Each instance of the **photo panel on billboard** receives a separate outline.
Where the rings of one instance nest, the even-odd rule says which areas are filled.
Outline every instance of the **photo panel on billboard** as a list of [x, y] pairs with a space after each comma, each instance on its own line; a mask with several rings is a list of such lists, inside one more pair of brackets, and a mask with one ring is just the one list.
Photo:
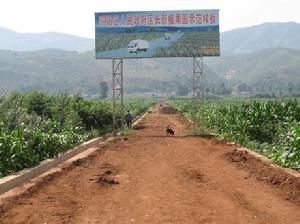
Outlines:
[[171, 57], [193, 57], [216, 56], [220, 56], [219, 10], [181, 10], [179, 11], [155, 11], [95, 13], [95, 35], [96, 59], [124, 58], [148, 58]]

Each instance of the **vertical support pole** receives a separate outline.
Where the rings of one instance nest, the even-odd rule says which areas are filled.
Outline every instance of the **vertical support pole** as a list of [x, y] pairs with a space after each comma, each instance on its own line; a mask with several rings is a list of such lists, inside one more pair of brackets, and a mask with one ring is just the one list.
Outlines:
[[193, 60], [193, 97], [196, 99], [200, 100], [204, 100], [204, 84], [203, 65], [203, 59], [202, 57], [198, 58], [194, 57]]
[[[201, 122], [203, 119], [203, 114], [202, 116], [203, 109], [202, 107], [204, 103], [204, 96], [205, 92], [204, 85], [204, 81], [203, 62], [203, 57], [194, 57], [193, 60], [193, 92], [194, 104], [195, 108], [194, 115], [196, 118], [197, 110], [196, 112], [197, 106], [198, 105], [200, 105], [200, 112], [201, 118], [200, 116]], [[196, 133], [196, 122], [194, 122], [194, 133]], [[201, 124], [201, 132], [203, 132], [203, 128]]]
[[118, 130], [123, 130], [123, 119], [124, 114], [123, 103], [123, 59], [112, 59], [112, 80], [113, 98], [112, 96], [113, 102], [113, 133], [115, 137]]

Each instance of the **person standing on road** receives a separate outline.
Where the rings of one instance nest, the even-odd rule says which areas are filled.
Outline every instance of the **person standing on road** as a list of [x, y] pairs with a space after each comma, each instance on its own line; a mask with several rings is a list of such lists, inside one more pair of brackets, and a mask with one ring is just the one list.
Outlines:
[[132, 124], [132, 115], [131, 115], [129, 110], [128, 110], [125, 115], [125, 120], [128, 128], [131, 128]]

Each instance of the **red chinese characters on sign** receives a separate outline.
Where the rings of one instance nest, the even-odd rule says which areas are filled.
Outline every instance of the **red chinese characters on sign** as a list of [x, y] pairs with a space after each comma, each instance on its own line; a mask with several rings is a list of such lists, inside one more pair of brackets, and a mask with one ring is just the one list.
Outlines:
[[174, 25], [175, 21], [174, 16], [173, 14], [169, 15], [168, 16], [168, 24], [170, 25]]
[[157, 25], [161, 24], [161, 16], [159, 15], [155, 15], [155, 19], [154, 19], [155, 21], [155, 25]]
[[112, 26], [113, 24], [113, 17], [114, 16], [111, 15], [107, 16], [107, 22], [108, 26]]
[[215, 24], [216, 22], [216, 17], [214, 13], [212, 13], [212, 15], [211, 13], [209, 17], [210, 21], [210, 24]]
[[217, 18], [215, 13], [183, 13], [161, 14], [138, 14], [116, 15], [99, 15], [99, 26], [113, 26], [117, 27], [122, 26], [161, 26], [184, 25], [208, 25], [217, 24]]
[[153, 25], [153, 19], [152, 15], [148, 15], [147, 19], [148, 17], [148, 24], [149, 26]]
[[167, 15], [161, 15], [161, 24], [164, 25], [168, 25], [168, 19]]
[[120, 17], [116, 15], [114, 16], [113, 17], [113, 26], [120, 26], [120, 21], [121, 23], [120, 18]]
[[134, 24], [134, 15], [130, 14], [128, 15], [127, 16], [127, 24], [125, 25], [129, 26], [133, 26]]
[[147, 19], [146, 15], [141, 15], [140, 23], [141, 21], [140, 25], [144, 26], [147, 25]]
[[204, 14], [202, 18], [202, 24], [208, 24], [209, 22], [209, 15], [208, 14]]
[[176, 14], [175, 19], [175, 24], [182, 24], [181, 15], [182, 14]]
[[182, 24], [186, 24], [184, 25], [188, 24], [188, 14], [182, 14], [181, 18], [182, 16]]
[[191, 25], [196, 23], [196, 19], [195, 14], [189, 14], [189, 24], [191, 24]]
[[106, 26], [106, 16], [99, 16], [99, 25], [104, 26]]
[[134, 25], [137, 26], [141, 25], [140, 24], [140, 15], [135, 15], [134, 21]]
[[196, 24], [202, 24], [202, 14], [196, 14]]

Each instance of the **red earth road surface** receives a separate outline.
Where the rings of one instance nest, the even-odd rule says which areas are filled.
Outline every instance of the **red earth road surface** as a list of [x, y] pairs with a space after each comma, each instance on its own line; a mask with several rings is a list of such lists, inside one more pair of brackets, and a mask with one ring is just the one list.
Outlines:
[[[299, 179], [289, 177], [253, 158], [246, 153], [236, 152], [234, 146], [213, 138], [193, 137], [188, 135], [192, 132], [192, 125], [179, 113], [164, 103], [156, 107], [128, 136], [119, 137], [105, 145], [94, 145], [100, 149], [87, 159], [78, 161], [58, 174], [44, 179], [37, 187], [18, 197], [13, 197], [3, 203], [0, 210], [0, 224], [27, 223], [73, 223], [78, 224], [89, 223], [110, 224], [153, 223], [204, 224], [300, 224]], [[164, 132], [168, 124], [175, 130], [175, 137], [166, 137]]]

